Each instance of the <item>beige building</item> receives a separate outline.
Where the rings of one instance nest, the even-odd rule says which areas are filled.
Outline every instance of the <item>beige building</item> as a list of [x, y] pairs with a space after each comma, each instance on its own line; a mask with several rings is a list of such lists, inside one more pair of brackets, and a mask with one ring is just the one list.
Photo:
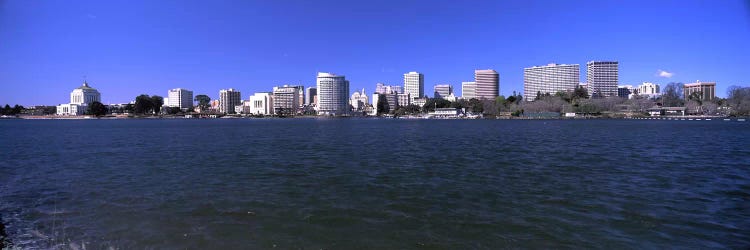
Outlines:
[[697, 81], [694, 83], [685, 84], [683, 88], [684, 94], [684, 98], [687, 100], [691, 94], [695, 93], [699, 93], [701, 101], [710, 101], [716, 98], [715, 92], [716, 82], [703, 82]]
[[495, 70], [489, 69], [484, 70], [475, 70], [475, 90], [476, 98], [481, 99], [489, 99], [494, 100], [499, 94], [499, 74]]

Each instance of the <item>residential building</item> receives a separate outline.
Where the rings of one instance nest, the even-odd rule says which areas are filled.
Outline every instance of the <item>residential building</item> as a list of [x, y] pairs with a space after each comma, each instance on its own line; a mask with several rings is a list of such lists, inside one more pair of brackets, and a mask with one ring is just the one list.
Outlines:
[[233, 114], [235, 110], [233, 108], [241, 103], [240, 91], [231, 88], [229, 89], [224, 89], [220, 90], [219, 99], [219, 113]]
[[404, 93], [403, 87], [402, 86], [394, 85], [386, 85], [382, 83], [377, 83], [375, 93], [379, 93], [384, 94], [389, 93], [387, 94], [394, 93]]
[[701, 101], [709, 101], [714, 100], [716, 96], [715, 92], [716, 82], [704, 82], [696, 81], [695, 83], [691, 83], [683, 85], [684, 97], [686, 100], [689, 99], [690, 95], [694, 93], [698, 94]]
[[410, 98], [411, 100], [411, 104], [421, 107], [422, 107], [426, 104], [427, 100], [426, 96], [421, 98]]
[[462, 98], [468, 100], [470, 99], [477, 98], [476, 91], [476, 82], [462, 82]]
[[649, 82], [643, 82], [642, 84], [638, 86], [637, 90], [637, 94], [642, 95], [656, 95], [660, 93], [660, 85]]
[[56, 111], [57, 115], [82, 115], [86, 113], [90, 104], [94, 102], [101, 102], [101, 94], [95, 89], [89, 86], [85, 80], [81, 87], [79, 87], [73, 90], [70, 94], [70, 103], [58, 105]]
[[439, 84], [434, 86], [434, 98], [439, 98], [444, 99], [449, 96], [453, 95], [453, 86], [448, 84]]
[[[413, 98], [419, 98], [424, 97], [424, 75], [420, 73], [416, 72], [410, 72], [405, 74], [404, 75], [404, 92], [402, 93], [409, 94]], [[403, 92], [398, 92], [401, 93]]]
[[580, 77], [580, 66], [577, 64], [558, 64], [552, 63], [544, 66], [537, 66], [526, 68], [524, 70], [524, 100], [530, 101], [534, 101], [538, 95], [550, 94], [553, 95], [559, 92], [572, 92], [579, 85]]
[[387, 112], [394, 110], [398, 107], [398, 96], [404, 94], [390, 93], [373, 93], [372, 98], [372, 106], [371, 115], [377, 115], [378, 111], [378, 103], [380, 100], [380, 98], [385, 98], [385, 100], [388, 106], [388, 110]]
[[305, 104], [309, 106], [315, 106], [317, 102], [317, 88], [315, 87], [308, 87], [305, 96]]
[[300, 98], [299, 93], [300, 86], [294, 86], [285, 85], [273, 88], [273, 108], [275, 114], [284, 115], [291, 115], [296, 114], [297, 108], [299, 107], [299, 103]]
[[191, 110], [193, 107], [193, 91], [188, 90], [180, 88], [168, 90], [168, 96], [165, 100], [166, 106], [173, 107], [177, 107], [184, 111]]
[[319, 115], [347, 115], [349, 108], [349, 81], [347, 81], [343, 75], [341, 76], [330, 73], [319, 72], [317, 76], [317, 80], [318, 102], [317, 111]]
[[260, 92], [253, 95], [249, 97], [250, 107], [250, 113], [254, 115], [273, 115], [274, 113], [273, 102], [274, 104], [273, 97], [273, 92]]
[[412, 99], [410, 94], [408, 93], [405, 93], [401, 94], [397, 94], [397, 107], [403, 106], [407, 106], [411, 104], [412, 104]]
[[362, 111], [369, 103], [369, 99], [365, 92], [364, 88], [360, 91], [362, 92], [355, 91], [352, 95], [350, 99], [351, 104], [353, 111]]
[[476, 85], [475, 92], [476, 98], [481, 99], [489, 99], [494, 100], [499, 94], [499, 76], [496, 71], [491, 69], [485, 70], [475, 70], [475, 81]]
[[618, 75], [619, 73], [618, 61], [589, 61], [587, 64], [587, 81], [590, 92], [588, 93], [593, 97], [604, 97], [617, 96], [617, 88], [619, 81]]

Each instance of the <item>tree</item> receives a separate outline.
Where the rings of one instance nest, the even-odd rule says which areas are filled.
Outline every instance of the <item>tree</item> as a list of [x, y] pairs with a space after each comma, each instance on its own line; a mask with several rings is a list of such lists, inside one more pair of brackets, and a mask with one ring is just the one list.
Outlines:
[[404, 110], [405, 108], [406, 113], [411, 114], [416, 114], [421, 112], [421, 107], [415, 104], [411, 104], [406, 106], [405, 106]]
[[151, 95], [152, 109], [154, 113], [159, 113], [164, 103], [163, 97], [157, 95], [153, 95], [152, 97]]
[[378, 95], [377, 110], [377, 115], [380, 116], [383, 114], [385, 114], [389, 113], [390, 109], [389, 105], [384, 94], [380, 94]]
[[12, 111], [12, 109], [9, 104], [6, 104], [2, 110], [2, 115], [10, 115]]
[[580, 99], [585, 99], [589, 98], [589, 96], [588, 91], [584, 88], [580, 86], [579, 86], [573, 91], [572, 98], [573, 99], [575, 100]]
[[484, 110], [484, 106], [481, 100], [474, 98], [473, 98], [469, 100], [469, 106], [471, 107], [471, 111], [474, 113], [482, 113]]
[[672, 82], [667, 85], [664, 89], [663, 93], [661, 97], [662, 99], [662, 106], [673, 107], [683, 106], [684, 103], [682, 99], [683, 91], [683, 83], [678, 83]]
[[204, 110], [208, 108], [211, 100], [211, 98], [206, 95], [200, 94], [202, 95], [198, 95], [195, 97], [195, 101], [198, 102], [198, 107], [202, 110]]
[[88, 112], [89, 114], [94, 115], [97, 117], [100, 117], [106, 115], [107, 111], [107, 107], [103, 104], [101, 102], [95, 101], [89, 105]]
[[150, 97], [145, 94], [143, 94], [136, 97], [134, 108], [134, 112], [137, 114], [143, 114], [153, 109], [153, 104]]
[[15, 105], [14, 106], [11, 111], [11, 115], [17, 115], [19, 114], [24, 110], [26, 109], [24, 107], [17, 104]]
[[435, 108], [447, 108], [451, 107], [451, 102], [447, 100], [440, 98], [428, 98], [426, 102], [423, 107], [422, 107], [424, 111], [429, 112], [431, 112], [435, 110]]
[[731, 115], [736, 116], [746, 116], [750, 115], [750, 87], [730, 86], [727, 90], [727, 96], [726, 104], [732, 108]]
[[182, 111], [181, 110], [179, 107], [167, 107], [166, 109], [166, 113], [172, 115], [177, 114]]

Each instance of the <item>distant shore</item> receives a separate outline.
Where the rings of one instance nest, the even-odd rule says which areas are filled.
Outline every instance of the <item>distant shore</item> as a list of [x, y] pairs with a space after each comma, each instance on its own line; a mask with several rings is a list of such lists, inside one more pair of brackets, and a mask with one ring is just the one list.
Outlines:
[[50, 120], [94, 120], [101, 119], [105, 120], [136, 119], [291, 119], [299, 118], [308, 119], [349, 118], [370, 119], [403, 119], [436, 120], [472, 120], [476, 119], [495, 120], [574, 120], [597, 119], [630, 119], [653, 120], [667, 120], [710, 119], [746, 119], [746, 117], [712, 116], [599, 116], [553, 117], [513, 116], [509, 117], [505, 116], [489, 117], [467, 117], [443, 118], [416, 116], [399, 116], [395, 117], [391, 116], [347, 116], [339, 117], [317, 116], [289, 116], [285, 117], [273, 116], [241, 116], [199, 117], [187, 118], [184, 116], [173, 116], [169, 115], [155, 116], [127, 116], [123, 115], [98, 117], [92, 116], [62, 116], [50, 115], [42, 116], [22, 115], [20, 116], [11, 117], [5, 116], [0, 119]]

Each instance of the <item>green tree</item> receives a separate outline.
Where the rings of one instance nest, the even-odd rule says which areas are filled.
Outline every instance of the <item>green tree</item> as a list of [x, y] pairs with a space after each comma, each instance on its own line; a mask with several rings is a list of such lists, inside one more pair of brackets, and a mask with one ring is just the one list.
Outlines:
[[421, 107], [415, 104], [411, 104], [404, 107], [405, 111], [410, 114], [417, 114], [421, 112]]
[[177, 114], [181, 112], [181, 109], [178, 107], [167, 107], [166, 109], [166, 113], [172, 115], [173, 115]]
[[153, 112], [158, 114], [161, 110], [162, 105], [163, 107], [164, 101], [163, 97], [157, 95], [153, 95], [152, 97], [151, 95], [152, 108]]
[[584, 88], [580, 86], [579, 86], [573, 91], [572, 98], [573, 99], [575, 100], [580, 99], [585, 99], [589, 98], [589, 96], [588, 91]]
[[447, 108], [451, 107], [451, 102], [441, 98], [428, 98], [424, 105], [423, 105], [422, 109], [427, 112], [431, 112], [435, 110], [435, 108]]
[[17, 115], [19, 114], [24, 110], [26, 109], [22, 106], [17, 104], [11, 109], [11, 115]]
[[150, 97], [145, 94], [143, 94], [136, 97], [134, 108], [134, 112], [137, 114], [144, 114], [149, 111], [154, 109], [153, 108], [153, 104]]
[[107, 107], [103, 104], [101, 102], [95, 101], [89, 105], [88, 112], [89, 114], [94, 115], [97, 117], [100, 117], [106, 115], [107, 111]]
[[2, 115], [10, 115], [12, 111], [12, 109], [9, 104], [6, 104], [2, 110]]
[[469, 106], [471, 107], [471, 111], [474, 113], [483, 113], [484, 109], [484, 106], [481, 100], [474, 98], [473, 98], [469, 100]]
[[211, 99], [209, 96], [203, 94], [195, 96], [195, 101], [198, 102], [198, 106], [202, 111], [207, 109], [209, 106]]
[[377, 115], [380, 116], [383, 114], [387, 114], [390, 112], [390, 108], [388, 103], [384, 94], [380, 94], [378, 95], [377, 110]]

